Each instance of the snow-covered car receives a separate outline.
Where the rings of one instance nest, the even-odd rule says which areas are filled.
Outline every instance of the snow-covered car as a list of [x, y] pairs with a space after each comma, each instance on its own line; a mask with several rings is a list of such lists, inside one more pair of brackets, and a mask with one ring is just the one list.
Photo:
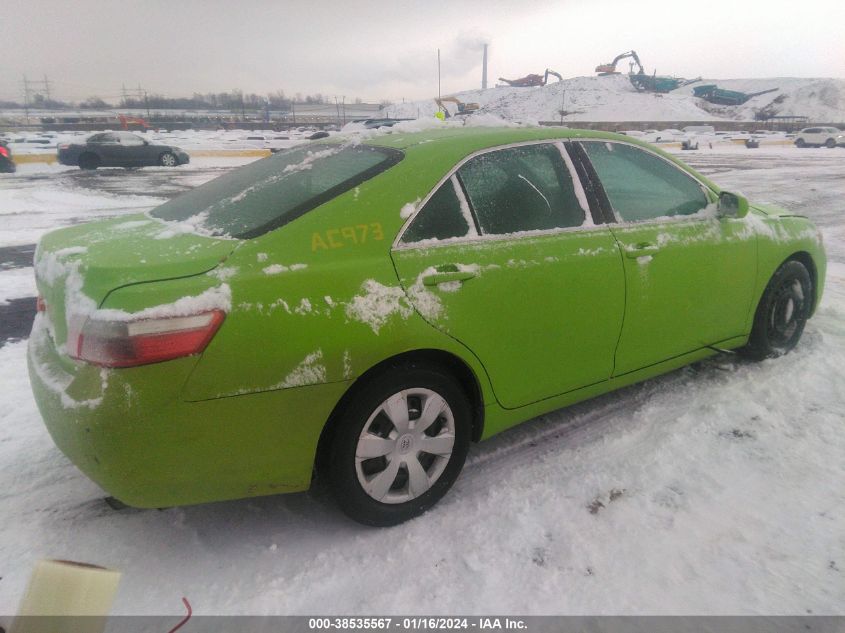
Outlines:
[[127, 132], [103, 132], [89, 137], [84, 144], [68, 143], [59, 144], [57, 154], [59, 164], [77, 166], [83, 169], [92, 170], [101, 167], [126, 167], [158, 166], [173, 167], [188, 163], [190, 159], [189, 154], [180, 148], [170, 145], [156, 145], [137, 135]]
[[159, 507], [306, 490], [315, 471], [324, 475], [344, 512], [367, 525], [392, 525], [422, 513], [444, 495], [461, 472], [470, 445], [535, 416], [678, 368], [728, 349], [759, 360], [784, 354], [796, 345], [822, 294], [826, 267], [821, 238], [809, 220], [723, 190], [670, 155], [631, 137], [588, 130], [477, 127], [376, 135], [362, 142], [337, 137], [275, 154], [198, 187], [149, 212], [56, 230], [43, 237], [34, 256], [39, 308], [29, 342], [30, 379], [40, 411], [56, 444], [77, 466], [119, 500], [141, 507]]
[[833, 127], [812, 127], [803, 129], [796, 135], [795, 144], [798, 147], [819, 147], [824, 146], [832, 149], [838, 145], [845, 145], [845, 133], [837, 128]]

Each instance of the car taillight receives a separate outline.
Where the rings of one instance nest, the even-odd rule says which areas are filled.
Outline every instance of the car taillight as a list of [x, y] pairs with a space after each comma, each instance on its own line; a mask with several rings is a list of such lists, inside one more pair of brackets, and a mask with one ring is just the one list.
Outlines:
[[2, 146], [0, 146], [0, 156], [7, 158], [9, 157], [9, 153], [8, 149]]
[[225, 313], [220, 309], [194, 315], [126, 321], [89, 318], [79, 334], [71, 333], [68, 347], [70, 357], [104, 367], [124, 368], [160, 362], [201, 353], [211, 341], [225, 318]]
[[43, 297], [44, 296], [38, 295], [36, 302], [36, 308], [37, 312], [46, 312], [46, 303]]
[[59, 144], [58, 147], [59, 150], [64, 150], [69, 148], [70, 146], [70, 144]]

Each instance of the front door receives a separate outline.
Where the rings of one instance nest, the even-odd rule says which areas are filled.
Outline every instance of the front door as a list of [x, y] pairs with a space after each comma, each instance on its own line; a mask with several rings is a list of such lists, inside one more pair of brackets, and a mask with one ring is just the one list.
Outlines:
[[756, 249], [744, 220], [717, 216], [715, 202], [699, 182], [671, 162], [644, 149], [623, 143], [586, 141], [581, 143], [597, 173], [617, 221], [612, 228], [624, 261], [626, 285], [626, 306], [624, 323], [615, 362], [615, 375], [621, 375], [744, 334], [756, 280]]
[[431, 324], [461, 342], [479, 358], [488, 373], [497, 399], [505, 408], [514, 408], [610, 378], [613, 371], [613, 358], [624, 311], [624, 271], [614, 237], [607, 226], [595, 225], [583, 192], [561, 143], [532, 143], [487, 152], [470, 159], [426, 200], [411, 220], [392, 254], [403, 287], [416, 310]]

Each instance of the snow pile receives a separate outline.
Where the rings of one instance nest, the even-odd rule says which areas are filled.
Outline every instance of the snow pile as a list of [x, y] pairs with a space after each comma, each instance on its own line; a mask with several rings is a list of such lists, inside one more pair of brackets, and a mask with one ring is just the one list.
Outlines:
[[7, 303], [11, 300], [28, 297], [36, 296], [37, 292], [34, 275], [32, 267], [25, 267], [9, 270], [0, 270], [0, 305]]
[[[466, 117], [468, 122], [491, 115], [514, 121], [554, 121], [558, 122], [597, 121], [711, 121], [720, 119], [753, 121], [757, 112], [762, 111], [781, 116], [807, 116], [811, 122], [845, 122], [845, 80], [785, 78], [761, 79], [701, 80], [665, 94], [638, 92], [625, 74], [612, 76], [576, 77], [534, 88], [517, 88], [506, 86], [455, 93], [460, 101], [480, 104], [479, 112]], [[754, 97], [742, 106], [717, 106], [693, 95], [694, 87], [713, 83], [722, 88], [751, 93], [778, 87], [777, 91]], [[439, 108], [434, 99], [390, 105], [384, 111], [385, 116], [396, 118], [415, 117], [431, 119]], [[449, 106], [454, 115], [454, 106]]]
[[273, 264], [263, 268], [262, 272], [267, 275], [275, 275], [287, 272], [302, 270], [307, 268], [307, 264], [297, 263], [288, 266], [280, 264]]
[[362, 285], [363, 294], [355, 296], [346, 306], [345, 312], [348, 319], [368, 324], [376, 335], [393, 314], [397, 314], [406, 320], [413, 312], [401, 287], [397, 286], [386, 286], [372, 279], [368, 279]]

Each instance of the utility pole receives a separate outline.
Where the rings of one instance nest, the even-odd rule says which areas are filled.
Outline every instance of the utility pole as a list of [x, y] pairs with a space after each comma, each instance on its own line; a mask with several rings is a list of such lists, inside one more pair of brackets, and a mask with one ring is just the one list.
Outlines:
[[26, 75], [23, 75], [24, 97], [24, 103], [26, 122], [29, 126], [29, 84]]
[[441, 97], [441, 69], [440, 54], [440, 50], [438, 47], [437, 52], [437, 65], [438, 87], [438, 101]]
[[487, 89], [487, 66], [488, 56], [487, 58], [488, 50], [488, 44], [485, 43], [483, 46], [483, 53], [482, 76], [482, 90]]

